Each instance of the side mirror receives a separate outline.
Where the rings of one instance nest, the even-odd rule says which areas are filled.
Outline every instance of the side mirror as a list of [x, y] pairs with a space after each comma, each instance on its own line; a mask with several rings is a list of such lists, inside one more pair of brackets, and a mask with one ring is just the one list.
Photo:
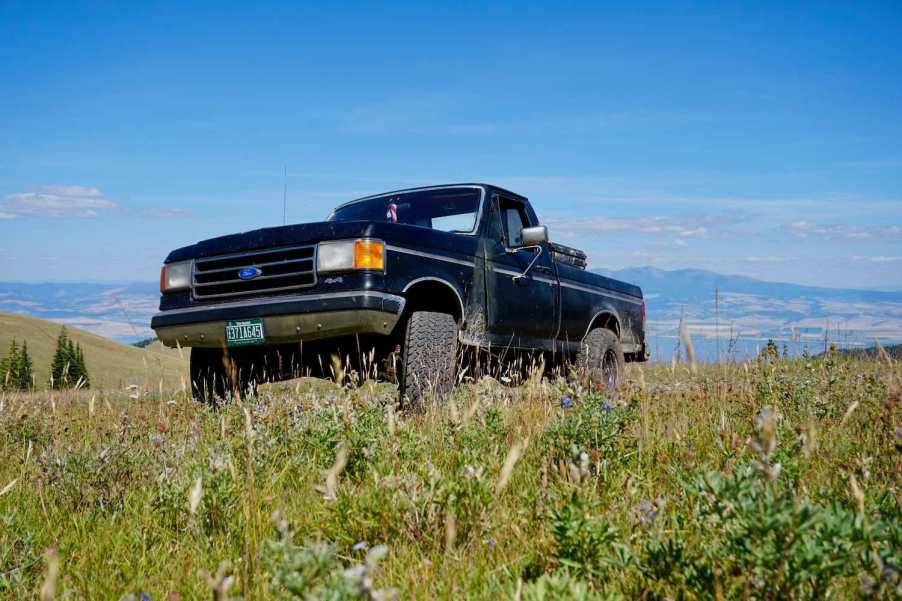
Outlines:
[[521, 246], [535, 246], [548, 243], [549, 239], [548, 229], [546, 225], [524, 228], [521, 231]]

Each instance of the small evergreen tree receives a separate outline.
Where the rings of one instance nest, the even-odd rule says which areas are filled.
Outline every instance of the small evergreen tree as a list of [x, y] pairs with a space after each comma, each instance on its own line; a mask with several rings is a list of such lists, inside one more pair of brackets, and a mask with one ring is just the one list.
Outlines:
[[78, 370], [77, 355], [75, 345], [70, 337], [67, 341], [66, 354], [69, 364], [67, 388], [76, 386], [79, 381], [80, 375]]
[[33, 366], [32, 361], [28, 353], [27, 345], [27, 341], [23, 341], [21, 352], [19, 356], [18, 377], [18, 388], [21, 390], [25, 390], [30, 389], [33, 385]]
[[90, 388], [90, 377], [85, 363], [83, 351], [78, 343], [75, 349], [75, 354], [74, 358], [76, 369], [76, 374], [75, 378], [76, 382], [80, 380], [82, 388]]
[[73, 387], [77, 385], [82, 388], [90, 387], [90, 378], [86, 366], [83, 352], [79, 344], [75, 343], [69, 336], [64, 325], [57, 340], [57, 345], [51, 366], [52, 386], [56, 389]]
[[5, 390], [12, 390], [18, 388], [18, 372], [20, 364], [18, 344], [14, 338], [10, 344], [9, 350], [6, 356], [0, 362], [0, 389]]
[[68, 336], [65, 326], [63, 326], [57, 340], [57, 344], [51, 365], [51, 375], [52, 387], [55, 389], [65, 388], [74, 384], [72, 380], [72, 354], [70, 351], [72, 344]]

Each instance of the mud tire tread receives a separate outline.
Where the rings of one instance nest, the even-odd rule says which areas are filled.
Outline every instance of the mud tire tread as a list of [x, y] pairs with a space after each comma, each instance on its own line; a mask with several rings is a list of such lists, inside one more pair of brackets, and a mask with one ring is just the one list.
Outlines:
[[621, 344], [615, 332], [605, 328], [596, 328], [589, 332], [581, 343], [576, 358], [576, 365], [578, 373], [587, 380], [589, 388], [595, 391], [600, 391], [607, 388], [602, 372], [603, 357], [611, 350], [614, 355], [616, 368], [613, 387], [618, 386], [623, 380], [625, 372], [625, 359]]
[[427, 311], [413, 311], [407, 322], [402, 357], [400, 384], [400, 395], [402, 403], [415, 408], [421, 406], [431, 393], [434, 400], [440, 401], [454, 386], [456, 374], [456, 358], [458, 342], [458, 326], [454, 317], [450, 314]]

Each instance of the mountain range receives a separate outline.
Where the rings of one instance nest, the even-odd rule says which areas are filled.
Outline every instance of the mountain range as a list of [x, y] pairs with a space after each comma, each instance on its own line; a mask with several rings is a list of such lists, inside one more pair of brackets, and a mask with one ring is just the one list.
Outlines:
[[728, 351], [740, 355], [753, 353], [771, 339], [781, 345], [785, 344], [791, 353], [801, 353], [806, 346], [813, 353], [823, 350], [826, 344], [843, 348], [857, 348], [873, 345], [875, 338], [886, 344], [902, 340], [902, 292], [818, 287], [767, 281], [694, 269], [667, 271], [650, 267], [616, 270], [595, 269], [599, 273], [640, 285], [646, 298], [649, 330], [649, 344], [658, 349], [652, 353], [665, 360], [675, 347], [681, 319], [691, 334], [703, 358], [711, 358]]
[[[801, 353], [806, 346], [814, 354], [830, 343], [842, 348], [858, 348], [871, 345], [876, 338], [885, 344], [902, 341], [902, 291], [887, 291], [816, 287], [767, 281], [694, 269], [668, 271], [650, 267], [617, 270], [595, 269], [599, 273], [639, 285], [647, 299], [648, 341], [653, 357], [667, 361], [676, 348], [681, 318], [692, 336], [699, 358], [710, 359], [729, 353], [739, 356], [752, 354], [769, 339], [773, 339], [793, 353]], [[149, 319], [157, 311], [158, 293], [156, 284], [139, 282], [123, 284], [81, 283], [0, 283], [0, 311], [17, 312], [78, 327], [121, 342], [132, 342], [150, 337]]]

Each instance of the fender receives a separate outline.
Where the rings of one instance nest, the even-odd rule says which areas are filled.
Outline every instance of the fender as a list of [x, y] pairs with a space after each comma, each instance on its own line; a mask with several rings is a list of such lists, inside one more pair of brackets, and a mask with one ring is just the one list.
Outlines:
[[466, 315], [462, 295], [452, 283], [445, 279], [433, 276], [424, 276], [412, 280], [406, 284], [401, 293], [407, 293], [410, 288], [419, 283], [426, 281], [437, 282], [447, 287], [453, 292], [457, 300], [462, 320]]
[[622, 327], [623, 325], [619, 313], [611, 304], [604, 302], [594, 308], [592, 318], [591, 318], [584, 334], [583, 339], [587, 336], [596, 320], [601, 316], [608, 314], [613, 318], [616, 324], [618, 334], [618, 338], [622, 339], [623, 330]]

